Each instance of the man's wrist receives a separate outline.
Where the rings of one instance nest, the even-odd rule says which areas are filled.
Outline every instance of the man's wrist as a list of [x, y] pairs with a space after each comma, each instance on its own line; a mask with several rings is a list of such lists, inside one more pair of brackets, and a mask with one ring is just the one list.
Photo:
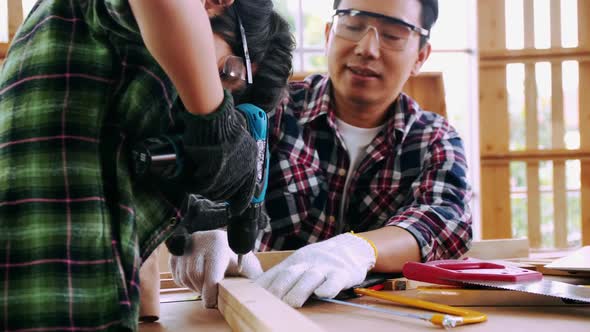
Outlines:
[[352, 231], [348, 232], [352, 235], [357, 237], [367, 242], [371, 247], [373, 249], [375, 261], [376, 263], [378, 256], [378, 250], [374, 242], [371, 240], [365, 237], [355, 233]]

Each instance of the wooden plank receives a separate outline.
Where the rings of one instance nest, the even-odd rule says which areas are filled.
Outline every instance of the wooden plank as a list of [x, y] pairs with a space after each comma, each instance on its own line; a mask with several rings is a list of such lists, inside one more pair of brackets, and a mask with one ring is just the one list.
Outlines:
[[590, 1], [584, 0], [577, 0], [578, 12], [578, 32], [579, 48], [585, 50], [590, 50], [590, 20], [587, 13], [590, 13]]
[[533, 0], [524, 0], [523, 4], [524, 6], [523, 10], [524, 18], [523, 16], [524, 24], [524, 50], [529, 50], [535, 48], [534, 43], [534, 7]]
[[530, 248], [540, 248], [542, 243], [541, 224], [540, 184], [539, 177], [539, 162], [533, 162], [527, 162], [526, 166], [527, 196], [527, 235], [530, 241]]
[[287, 257], [295, 251], [268, 251], [266, 252], [259, 252], [255, 254], [259, 261], [264, 272], [269, 269], [282, 261]]
[[267, 291], [250, 280], [242, 278], [226, 278], [220, 282], [219, 286], [218, 305], [219, 310], [233, 330], [241, 331], [322, 331], [323, 329]]
[[441, 115], [445, 117], [447, 116], [445, 98], [445, 93], [442, 73], [437, 72], [422, 74], [413, 77], [407, 81], [402, 91], [407, 94], [417, 101], [424, 110], [430, 111]]
[[[526, 163], [527, 199], [527, 232], [530, 242], [531, 248], [540, 248], [542, 239], [540, 223], [541, 221], [540, 188], [539, 179], [539, 165], [538, 161], [532, 161]], [[538, 97], [538, 92], [536, 82], [536, 72], [535, 65], [528, 62], [525, 66], [525, 121], [526, 143], [526, 149], [538, 149], [538, 137], [539, 133], [537, 101]], [[532, 46], [534, 36], [531, 28], [525, 29], [525, 45]], [[528, 21], [532, 20], [532, 12], [528, 15], [524, 14]], [[525, 22], [527, 27], [533, 22]], [[532, 4], [529, 4], [530, 10], [532, 11]]]
[[[590, 91], [590, 62], [580, 63], [579, 70], [579, 78], [580, 82], [579, 89], [579, 122], [580, 126], [579, 130], [580, 134], [581, 149], [590, 149], [590, 93], [587, 92]], [[580, 199], [581, 217], [582, 245], [590, 245], [590, 204], [586, 203], [590, 201], [590, 160], [583, 160], [581, 163], [581, 197]], [[590, 9], [589, 5], [590, 1], [584, 1], [586, 8]]]
[[558, 62], [569, 60], [578, 61], [590, 61], [590, 50], [581, 50], [577, 48], [559, 48], [555, 49], [538, 49], [508, 50], [500, 52], [488, 53], [480, 53], [480, 67], [500, 66], [510, 63], [534, 63], [543, 61]]
[[525, 238], [523, 239], [513, 239], [508, 238], [504, 239], [485, 240], [477, 241], [473, 241], [472, 246], [464, 256], [481, 259], [497, 259], [520, 258], [529, 256], [529, 240]]
[[481, 159], [482, 163], [490, 163], [512, 161], [533, 161], [556, 160], [570, 160], [575, 159], [586, 160], [590, 160], [590, 151], [584, 149], [578, 150], [556, 149], [547, 150], [531, 149], [520, 151], [510, 151], [506, 153], [490, 153], [482, 154]]
[[170, 255], [170, 254], [164, 243], [163, 243], [156, 249], [158, 252], [158, 259], [159, 271], [162, 272], [170, 272], [169, 264], [168, 263]]
[[[567, 241], [567, 201], [565, 160], [553, 161], [553, 209], [554, 239], [556, 248], [565, 248], [568, 246]], [[565, 148], [564, 140], [565, 130], [563, 107], [562, 68], [561, 63], [551, 63], [552, 81], [552, 148], [562, 149]]]
[[[502, 51], [506, 49], [505, 26], [505, 6], [504, 1], [490, 0], [477, 0], [478, 22], [478, 48], [481, 53]], [[481, 82], [486, 82], [484, 76], [483, 78], [480, 74]]]
[[495, 165], [481, 165], [481, 181], [482, 199], [481, 204], [482, 208], [482, 239], [491, 239], [508, 238], [512, 237], [510, 198], [510, 188], [509, 183], [510, 173], [508, 162]]
[[[579, 62], [579, 110], [580, 126], [579, 130], [580, 134], [581, 149], [590, 149], [590, 92], [590, 61]], [[586, 204], [590, 201], [590, 161], [582, 161], [581, 164], [581, 217], [582, 245], [590, 245], [590, 204]], [[579, 48], [584, 49], [590, 49], [590, 20], [588, 16], [590, 12], [590, 1], [577, 0], [578, 10], [578, 20]]]
[[[480, 128], [486, 128], [480, 131], [480, 151], [485, 154], [507, 153], [509, 145], [509, 123], [507, 105], [506, 76], [505, 67], [495, 67], [491, 68], [480, 68], [480, 117]], [[482, 239], [503, 238], [512, 238], [511, 222], [510, 191], [509, 180], [510, 176], [509, 163], [504, 161], [493, 165], [481, 165], [481, 185]]]
[[552, 49], [555, 48], [560, 48], [562, 45], [561, 32], [561, 0], [550, 0], [550, 34], [551, 34], [550, 38], [551, 42], [550, 44]]
[[481, 80], [480, 87], [480, 128], [486, 128], [480, 131], [481, 153], [507, 153], [509, 145], [509, 120], [507, 106], [506, 71], [504, 67], [497, 67], [495, 68], [487, 68], [479, 71]]
[[0, 59], [1, 59], [5, 58], [8, 51], [9, 45], [9, 43], [0, 43]]
[[22, 0], [7, 0], [8, 20], [8, 24], [9, 40], [11, 40], [16, 33], [23, 21]]
[[590, 246], [586, 246], [562, 258], [556, 260], [545, 266], [546, 268], [568, 271], [590, 272]]

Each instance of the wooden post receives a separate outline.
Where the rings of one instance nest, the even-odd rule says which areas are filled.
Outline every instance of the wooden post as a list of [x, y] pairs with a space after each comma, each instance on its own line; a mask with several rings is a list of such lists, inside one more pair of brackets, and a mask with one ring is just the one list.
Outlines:
[[[579, 96], [580, 140], [581, 144], [580, 149], [585, 150], [590, 149], [590, 61], [585, 60], [579, 62]], [[590, 245], [590, 203], [590, 171], [590, 161], [584, 159], [581, 163], [581, 196], [580, 200], [581, 210], [582, 245]], [[590, 13], [590, 1], [584, 0], [578, 0], [578, 20], [579, 48], [583, 51], [590, 52], [590, 20], [587, 15]]]
[[8, 16], [8, 26], [9, 40], [12, 40], [23, 20], [22, 0], [7, 0]]
[[[507, 153], [509, 146], [509, 123], [506, 86], [506, 63], [480, 66], [480, 150], [482, 154]], [[509, 179], [510, 175], [509, 162], [488, 163], [482, 162], [481, 166], [482, 218], [482, 239], [507, 238], [512, 237], [511, 222], [510, 193]], [[478, 0], [478, 6], [480, 59], [487, 54], [496, 54], [505, 50], [505, 25], [504, 2], [495, 0]]]
[[[528, 235], [530, 242], [531, 248], [540, 248], [542, 243], [541, 224], [540, 185], [539, 180], [539, 161], [528, 161], [526, 165], [527, 189], [527, 215]], [[539, 134], [537, 102], [538, 98], [538, 89], [536, 83], [536, 70], [534, 62], [527, 62], [525, 65], [525, 97], [526, 119], [525, 123], [526, 139], [526, 150], [533, 150], [538, 149], [538, 138]], [[524, 50], [534, 49], [534, 8], [532, 0], [525, 0], [524, 5]]]
[[[553, 160], [553, 210], [554, 242], [556, 248], [567, 248], [567, 203], [566, 180], [566, 170], [565, 165], [566, 161], [562, 160]], [[562, 65], [561, 61], [556, 60], [551, 62], [552, 102], [551, 101], [552, 119], [552, 149], [561, 149], [565, 148], [564, 140], [565, 132], [563, 100], [563, 88]], [[561, 31], [561, 0], [551, 0], [550, 6], [551, 20], [551, 48], [562, 48]]]

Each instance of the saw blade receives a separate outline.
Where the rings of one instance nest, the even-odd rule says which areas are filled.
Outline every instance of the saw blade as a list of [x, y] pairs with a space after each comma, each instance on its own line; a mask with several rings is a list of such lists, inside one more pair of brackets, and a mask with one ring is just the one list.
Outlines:
[[503, 282], [493, 281], [463, 280], [457, 281], [465, 284], [510, 290], [556, 297], [564, 299], [586, 303], [590, 303], [590, 287], [579, 286], [557, 281], [545, 280], [544, 279], [539, 281], [514, 283], [515, 282]]

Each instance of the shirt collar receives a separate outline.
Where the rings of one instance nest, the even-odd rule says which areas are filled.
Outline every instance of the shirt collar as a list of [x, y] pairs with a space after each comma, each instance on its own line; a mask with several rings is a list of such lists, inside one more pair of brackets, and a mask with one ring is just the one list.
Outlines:
[[[309, 84], [310, 88], [308, 92], [309, 94], [304, 104], [304, 108], [299, 118], [299, 123], [303, 126], [324, 115], [328, 115], [328, 122], [335, 128], [335, 115], [334, 106], [332, 100], [332, 86], [331, 81], [327, 75], [311, 75], [305, 79], [304, 84]], [[396, 100], [388, 109], [387, 121], [385, 125], [387, 137], [390, 137], [392, 145], [396, 140], [400, 141], [403, 140], [421, 112], [418, 103], [403, 93], [401, 93]]]

